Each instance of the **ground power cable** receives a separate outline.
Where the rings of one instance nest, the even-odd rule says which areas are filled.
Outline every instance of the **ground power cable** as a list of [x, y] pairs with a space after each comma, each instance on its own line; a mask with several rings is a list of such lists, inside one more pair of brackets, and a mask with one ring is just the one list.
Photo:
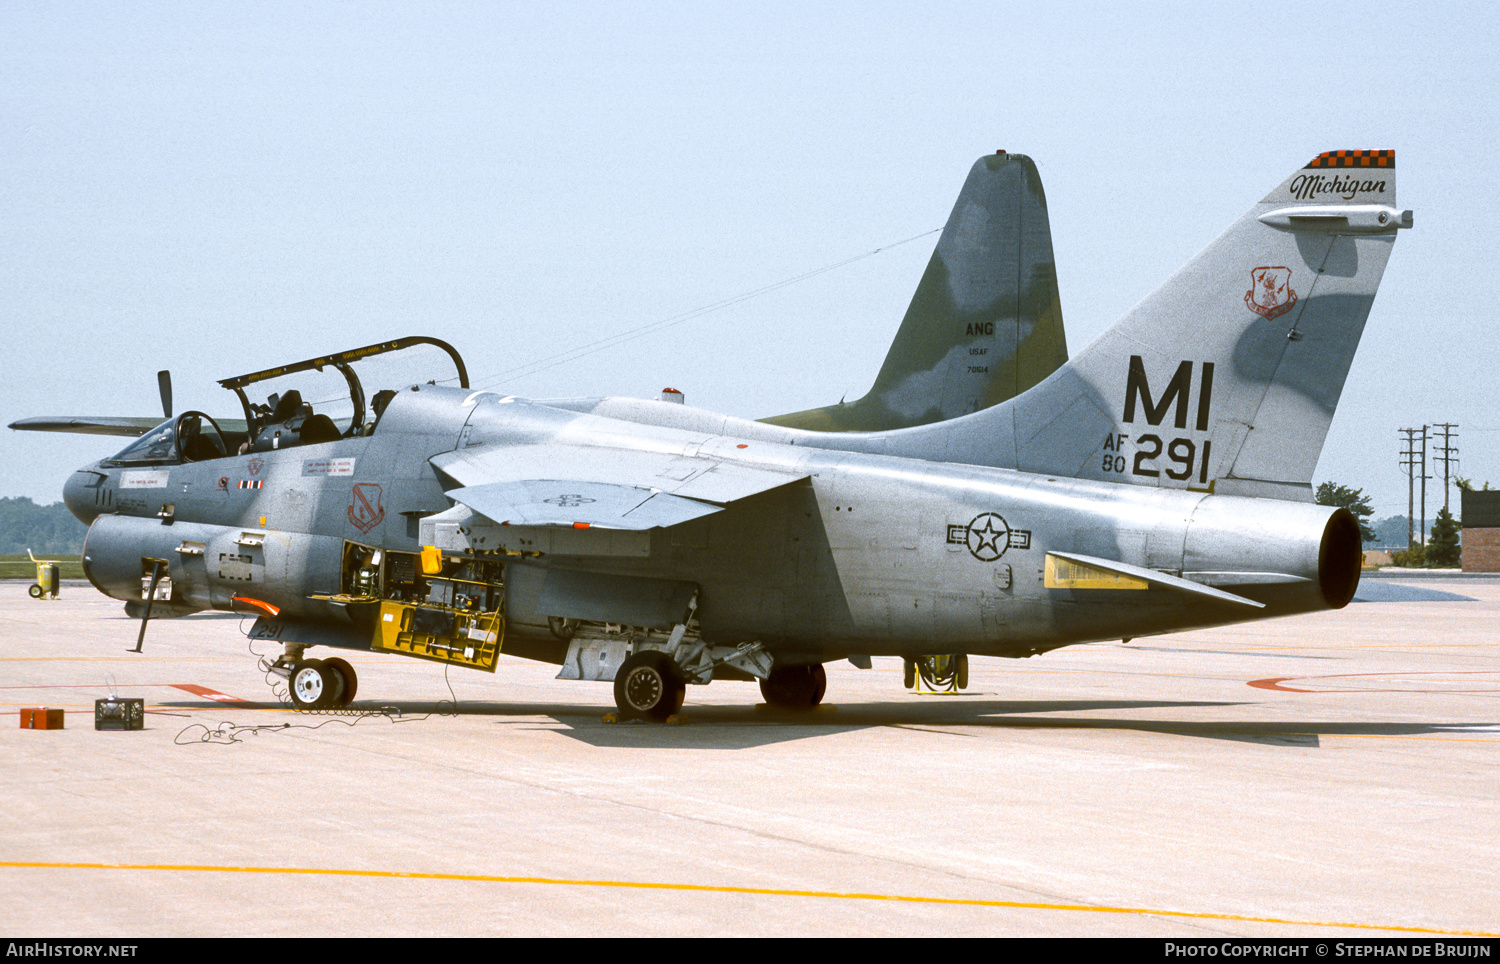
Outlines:
[[[275, 660], [255, 648], [255, 642], [241, 619], [240, 630], [247, 639], [247, 649], [254, 658], [274, 699], [283, 707], [304, 716], [325, 718], [319, 723], [288, 723], [245, 725], [224, 721], [215, 726], [199, 723], [187, 725], [173, 738], [176, 745], [211, 744], [225, 745], [244, 742], [247, 737], [293, 730], [316, 730], [333, 723], [351, 727], [368, 720], [380, 719], [390, 723], [421, 722], [433, 714], [408, 715], [395, 705], [333, 707], [320, 709], [300, 709], [291, 703], [289, 691], [279, 674], [271, 671]], [[448, 684], [450, 699], [438, 702], [440, 716], [458, 716], [458, 702], [450, 684]], [[454, 707], [450, 712], [442, 709], [445, 704]], [[447, 667], [443, 676], [447, 682]]]

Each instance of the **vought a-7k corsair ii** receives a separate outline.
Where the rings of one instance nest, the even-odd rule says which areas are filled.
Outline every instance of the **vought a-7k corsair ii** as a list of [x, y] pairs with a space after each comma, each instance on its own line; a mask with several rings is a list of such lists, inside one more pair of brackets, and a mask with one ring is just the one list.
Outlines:
[[[964, 270], [928, 270], [928, 321], [955, 329], [916, 357], [888, 358], [880, 402], [844, 419], [838, 406], [757, 423], [655, 399], [536, 400], [469, 388], [460, 356], [436, 339], [408, 338], [225, 380], [243, 411], [235, 423], [192, 411], [167, 419], [115, 456], [77, 471], [64, 490], [69, 509], [90, 524], [83, 564], [92, 583], [144, 618], [215, 609], [259, 614], [251, 635], [285, 645], [276, 665], [303, 708], [347, 703], [357, 684], [346, 660], [307, 658], [310, 647], [378, 650], [493, 671], [502, 651], [561, 664], [561, 678], [612, 680], [622, 716], [663, 720], [681, 707], [687, 684], [756, 679], [770, 704], [810, 709], [825, 696], [824, 662], [873, 656], [1029, 656], [1074, 643], [1148, 635], [1346, 606], [1358, 586], [1359, 527], [1346, 510], [1312, 505], [1310, 480], [1393, 242], [1413, 216], [1396, 207], [1393, 151], [1335, 151], [1314, 157], [1085, 350], [1065, 362], [1040, 183], [1031, 202], [995, 219], [982, 190], [956, 208], [936, 254]], [[296, 389], [263, 396], [267, 382], [322, 373], [347, 385], [343, 413], [316, 412]], [[447, 372], [376, 382], [367, 372], [416, 351], [445, 362]], [[123, 419], [32, 420], [15, 427], [138, 433]], [[982, 351], [1011, 382], [966, 387], [954, 374], [985, 376]], [[981, 285], [990, 320], [963, 319], [987, 270], [1006, 284]]]

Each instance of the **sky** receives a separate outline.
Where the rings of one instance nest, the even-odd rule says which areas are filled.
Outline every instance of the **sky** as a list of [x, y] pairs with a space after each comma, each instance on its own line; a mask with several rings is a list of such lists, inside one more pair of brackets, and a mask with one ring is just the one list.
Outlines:
[[[1380, 517], [1407, 511], [1399, 428], [1456, 422], [1461, 474], [1500, 485], [1500, 390], [1493, 323], [1500, 267], [1485, 245], [1500, 208], [1489, 170], [1500, 155], [1500, 14], [1481, 4], [609, 3], [10, 3], [0, 6], [0, 425], [31, 415], [158, 415], [157, 369], [172, 369], [176, 408], [234, 417], [238, 406], [216, 379], [411, 333], [442, 337], [462, 351], [474, 382], [529, 396], [637, 395], [678, 387], [693, 405], [755, 418], [861, 396], [871, 383], [933, 247], [940, 228], [975, 157], [1001, 149], [1033, 157], [1046, 187], [1069, 349], [1075, 354], [1290, 173], [1324, 149], [1395, 148], [1400, 206], [1415, 210], [1415, 228], [1400, 234], [1315, 476], [1365, 490]], [[0, 431], [0, 494], [53, 502], [72, 469], [123, 448], [123, 439]], [[645, 335], [544, 368], [553, 356], [686, 315]], [[881, 252], [708, 313], [696, 311], [877, 250]], [[1441, 503], [1441, 480], [1429, 482], [1429, 520]]]

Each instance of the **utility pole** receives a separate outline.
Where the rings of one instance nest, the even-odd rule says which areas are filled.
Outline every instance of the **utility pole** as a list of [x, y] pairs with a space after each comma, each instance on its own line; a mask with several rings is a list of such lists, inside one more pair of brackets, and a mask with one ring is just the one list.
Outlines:
[[[1426, 431], [1425, 426], [1421, 429], [1409, 428], [1399, 429], [1398, 433], [1405, 435], [1405, 447], [1401, 454], [1402, 460], [1399, 464], [1407, 470], [1408, 478], [1408, 546], [1415, 544], [1415, 516], [1414, 493], [1416, 470], [1421, 465], [1425, 479], [1425, 439]], [[1415, 443], [1415, 438], [1418, 432], [1422, 433], [1423, 447], [1420, 461]], [[1425, 516], [1425, 497], [1424, 499], [1424, 518]]]
[[1456, 472], [1458, 468], [1458, 447], [1451, 444], [1452, 440], [1458, 436], [1454, 430], [1458, 427], [1457, 423], [1440, 423], [1433, 426], [1435, 435], [1437, 430], [1441, 429], [1443, 445], [1435, 451], [1434, 461], [1440, 460], [1443, 465], [1444, 495], [1444, 511], [1449, 510], [1449, 486], [1450, 470]]
[[1427, 541], [1426, 524], [1426, 482], [1430, 476], [1426, 472], [1427, 460], [1428, 426], [1424, 424], [1421, 430], [1421, 454], [1419, 463], [1422, 469], [1421, 478], [1421, 543], [1424, 547]]

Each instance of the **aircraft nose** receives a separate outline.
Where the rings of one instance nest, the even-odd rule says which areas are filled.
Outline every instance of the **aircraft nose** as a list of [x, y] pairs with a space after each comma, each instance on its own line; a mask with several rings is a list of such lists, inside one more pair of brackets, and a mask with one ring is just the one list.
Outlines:
[[75, 471], [64, 486], [63, 501], [70, 512], [85, 525], [91, 525], [93, 521], [102, 511], [97, 499], [98, 489], [108, 479], [104, 473], [85, 468]]

